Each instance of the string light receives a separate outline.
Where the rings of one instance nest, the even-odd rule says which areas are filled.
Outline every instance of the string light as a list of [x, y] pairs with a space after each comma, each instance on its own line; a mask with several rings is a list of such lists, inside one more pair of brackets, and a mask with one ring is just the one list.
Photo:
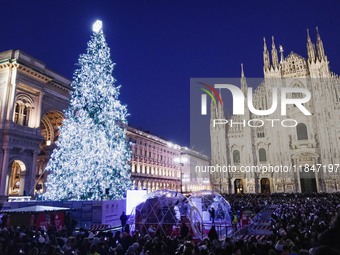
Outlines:
[[49, 173], [46, 185], [45, 199], [52, 200], [89, 200], [120, 199], [125, 196], [126, 190], [132, 188], [132, 183], [130, 179], [130, 167], [129, 163], [131, 155], [130, 148], [125, 135], [125, 128], [127, 124], [127, 108], [118, 100], [120, 86], [115, 85], [116, 81], [112, 74], [114, 65], [110, 58], [110, 50], [106, 42], [101, 21], [97, 21], [93, 26], [94, 33], [88, 43], [87, 52], [79, 57], [78, 63], [79, 67], [74, 73], [74, 78], [71, 84], [72, 89], [69, 109], [65, 112], [65, 119], [60, 130], [61, 134], [57, 143], [57, 147], [52, 154], [46, 169]]

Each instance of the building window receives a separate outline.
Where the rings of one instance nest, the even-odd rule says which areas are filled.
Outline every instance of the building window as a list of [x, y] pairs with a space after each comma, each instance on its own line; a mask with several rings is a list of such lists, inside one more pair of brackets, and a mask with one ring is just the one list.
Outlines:
[[29, 117], [31, 109], [32, 108], [28, 105], [21, 102], [17, 102], [15, 107], [15, 111], [13, 120], [16, 124], [26, 126], [28, 126], [29, 121]]
[[297, 139], [300, 140], [307, 140], [308, 138], [307, 128], [305, 124], [303, 123], [299, 123], [296, 127], [297, 135]]
[[233, 160], [234, 164], [239, 164], [240, 162], [240, 152], [238, 150], [234, 150], [233, 153]]
[[15, 160], [12, 165], [12, 168], [10, 176], [9, 191], [9, 195], [22, 195], [23, 193], [23, 188], [25, 187], [20, 186], [21, 177], [21, 173], [26, 170], [26, 166], [25, 165], [22, 161], [18, 160]]
[[262, 162], [266, 162], [267, 161], [266, 156], [266, 150], [264, 148], [260, 148], [262, 149], [259, 149], [259, 161]]
[[257, 138], [264, 138], [265, 136], [264, 132], [264, 128], [263, 127], [259, 127], [258, 129], [257, 127]]
[[292, 93], [292, 97], [293, 99], [298, 98], [303, 98], [303, 94], [301, 93]]
[[20, 107], [18, 103], [16, 103], [15, 111], [14, 118], [14, 122], [18, 124], [19, 121]]

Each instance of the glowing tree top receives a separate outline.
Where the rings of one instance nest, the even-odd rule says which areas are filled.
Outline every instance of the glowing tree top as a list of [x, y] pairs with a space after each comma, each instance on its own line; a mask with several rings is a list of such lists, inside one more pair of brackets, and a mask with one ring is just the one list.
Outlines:
[[46, 169], [49, 173], [46, 185], [47, 189], [45, 198], [51, 200], [62, 200], [66, 199], [83, 200], [119, 199], [125, 196], [126, 190], [132, 187], [130, 176], [130, 167], [129, 163], [131, 154], [125, 131], [127, 112], [126, 106], [122, 105], [118, 98], [120, 86], [115, 86], [116, 81], [112, 75], [114, 65], [110, 58], [110, 50], [106, 42], [101, 21], [96, 21], [93, 26], [93, 33], [85, 54], [80, 55], [78, 62], [79, 68], [75, 70], [73, 80], [71, 84], [72, 89], [69, 109], [65, 112], [65, 119], [61, 128], [57, 147], [53, 152]]

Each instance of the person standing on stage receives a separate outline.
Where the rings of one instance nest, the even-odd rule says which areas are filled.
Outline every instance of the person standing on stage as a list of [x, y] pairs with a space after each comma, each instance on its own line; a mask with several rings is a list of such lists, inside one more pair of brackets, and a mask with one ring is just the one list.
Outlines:
[[210, 215], [210, 219], [212, 222], [212, 224], [214, 224], [215, 216], [215, 211], [214, 207], [210, 207], [212, 208], [209, 210]]
[[122, 228], [122, 231], [124, 231], [124, 228], [126, 224], [128, 218], [127, 217], [124, 211], [123, 211], [120, 217], [121, 224]]

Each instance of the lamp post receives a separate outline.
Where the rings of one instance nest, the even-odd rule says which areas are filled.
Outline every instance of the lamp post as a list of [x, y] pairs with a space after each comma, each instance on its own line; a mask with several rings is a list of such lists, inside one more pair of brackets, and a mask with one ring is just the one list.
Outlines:
[[222, 194], [222, 178], [220, 178], [220, 194]]
[[[333, 171], [333, 175], [334, 187], [336, 193], [338, 191], [337, 184], [337, 179], [338, 181], [337, 175], [337, 171]], [[333, 159], [332, 157], [331, 161], [333, 168], [334, 166]]]
[[337, 181], [338, 183], [337, 177], [334, 173], [334, 179], [333, 177], [335, 187], [335, 191], [338, 192]]
[[[180, 192], [183, 193], [183, 176], [184, 174], [181, 170], [181, 174], [180, 177], [181, 175], [180, 184]], [[182, 168], [183, 165], [184, 164], [180, 164]]]
[[174, 158], [174, 162], [179, 164], [180, 168], [180, 192], [183, 193], [183, 178], [184, 174], [183, 169], [184, 163], [188, 162], [188, 161], [187, 157], [184, 157], [183, 155], [179, 155], [181, 156]]

